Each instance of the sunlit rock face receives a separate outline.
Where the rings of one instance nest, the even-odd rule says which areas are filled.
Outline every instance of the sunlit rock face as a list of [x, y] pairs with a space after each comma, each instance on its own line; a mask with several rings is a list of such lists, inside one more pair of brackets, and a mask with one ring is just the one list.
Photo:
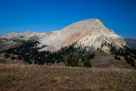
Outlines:
[[103, 43], [108, 42], [106, 43], [111, 43], [119, 47], [120, 47], [127, 44], [125, 43], [124, 39], [120, 36], [119, 36], [116, 34], [111, 30], [106, 28], [102, 22], [98, 19], [87, 19], [82, 21], [76, 22], [62, 29], [63, 30], [56, 31], [45, 33], [39, 33], [27, 31], [23, 33], [12, 33], [4, 35], [0, 35], [0, 38], [4, 38], [11, 39], [15, 38], [16, 39], [28, 40], [33, 38], [37, 38], [37, 40], [41, 43], [37, 46], [40, 46], [47, 45], [47, 47], [44, 47], [42, 50], [56, 51], [60, 49], [62, 47], [70, 45], [74, 43], [77, 45], [94, 47], [94, 49], [100, 48]]
[[65, 46], [70, 45], [73, 43], [76, 43], [77, 45], [88, 46], [93, 46], [95, 49], [100, 48], [103, 43], [108, 42], [106, 43], [111, 43], [117, 46], [121, 47], [122, 45], [126, 45], [125, 41], [124, 40], [121, 36], [116, 35], [112, 30], [107, 29], [99, 19], [89, 19], [81, 21], [80, 21], [72, 24], [66, 27], [59, 31], [57, 31], [51, 32], [51, 33], [41, 37], [39, 41], [41, 42], [41, 46], [43, 44], [50, 45], [45, 49], [49, 50], [47, 49], [51, 50], [50, 49], [56, 50], [60, 49], [60, 48]]

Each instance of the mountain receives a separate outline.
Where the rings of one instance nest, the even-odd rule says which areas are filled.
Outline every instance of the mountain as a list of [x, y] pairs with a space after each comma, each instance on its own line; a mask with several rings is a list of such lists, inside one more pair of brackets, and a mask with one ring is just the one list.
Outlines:
[[136, 49], [136, 39], [130, 39], [126, 38], [125, 40], [127, 44], [128, 45], [132, 48]]
[[46, 33], [39, 33], [27, 31], [23, 33], [12, 33], [4, 35], [0, 35], [0, 38], [11, 39], [29, 40], [30, 39], [36, 39], [41, 43], [37, 46], [41, 47], [39, 46], [47, 45], [47, 47], [45, 47], [41, 50], [47, 50], [54, 51], [58, 50], [62, 47], [70, 45], [74, 43], [78, 46], [80, 45], [83, 46], [89, 46], [95, 48], [93, 49], [97, 49], [101, 47], [103, 43], [105, 43], [106, 42], [111, 44], [111, 43], [116, 46], [121, 47], [125, 45], [126, 45], [126, 43], [122, 37], [116, 34], [111, 30], [105, 27], [103, 23], [98, 19], [87, 19], [82, 21], [76, 22], [66, 27], [59, 31], [55, 31]]
[[0, 35], [0, 59], [13, 60], [23, 61], [29, 64], [39, 64], [56, 65], [60, 65], [84, 67], [89, 67], [110, 68], [127, 68], [136, 67], [136, 50], [129, 48], [131, 47], [125, 46], [127, 45], [123, 38], [123, 37], [120, 36], [116, 34], [111, 30], [105, 27], [103, 23], [98, 19], [88, 19], [82, 21], [76, 22], [66, 27], [61, 30], [49, 32], [41, 33], [27, 31], [23, 33], [12, 33]]
[[100, 48], [103, 43], [108, 42], [106, 43], [111, 43], [117, 46], [119, 46], [126, 45], [126, 44], [123, 38], [117, 35], [111, 30], [107, 29], [100, 20], [96, 19], [89, 19], [81, 21], [80, 21], [72, 24], [64, 28], [60, 31], [56, 31], [51, 33], [48, 35], [47, 35], [40, 37], [40, 40], [39, 40], [41, 44], [45, 44], [49, 46], [46, 48], [44, 48], [48, 50], [54, 49], [52, 50], [57, 50], [61, 48], [62, 47], [69, 45], [73, 44], [71, 43], [76, 43], [77, 45], [88, 46], [94, 47], [95, 49]]

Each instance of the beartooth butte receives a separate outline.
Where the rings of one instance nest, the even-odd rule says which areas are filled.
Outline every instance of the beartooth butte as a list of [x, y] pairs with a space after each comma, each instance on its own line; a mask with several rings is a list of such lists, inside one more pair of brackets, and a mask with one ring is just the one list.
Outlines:
[[4, 35], [0, 35], [0, 38], [15, 39], [20, 39], [29, 40], [31, 38], [37, 38], [40, 43], [39, 46], [47, 45], [47, 47], [45, 47], [41, 50], [47, 50], [54, 51], [58, 50], [62, 47], [70, 45], [74, 43], [76, 43], [78, 45], [94, 47], [95, 49], [100, 48], [103, 43], [108, 42], [106, 43], [111, 43], [116, 46], [121, 47], [125, 45], [126, 45], [126, 43], [122, 37], [117, 35], [111, 30], [106, 28], [103, 24], [99, 19], [89, 19], [81, 21], [72, 24], [66, 27], [59, 31], [55, 31], [46, 33], [41, 33], [29, 32], [29, 31], [22, 33], [15, 33]]

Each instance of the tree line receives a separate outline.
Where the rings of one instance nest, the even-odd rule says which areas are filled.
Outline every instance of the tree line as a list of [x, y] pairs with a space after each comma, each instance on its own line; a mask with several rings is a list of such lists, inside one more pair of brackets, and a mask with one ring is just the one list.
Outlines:
[[105, 45], [110, 47], [111, 48], [110, 52], [115, 55], [115, 59], [117, 60], [121, 60], [120, 56], [121, 57], [123, 57], [126, 61], [127, 63], [131, 65], [131, 66], [136, 68], [136, 49], [133, 49], [128, 46], [127, 45], [122, 47], [118, 47], [114, 45], [111, 43], [112, 44], [108, 43], [105, 43], [101, 46], [104, 46]]
[[[70, 45], [62, 48], [59, 50], [55, 52], [45, 51], [39, 51], [40, 47], [38, 47], [36, 46], [40, 43], [37, 41], [23, 41], [22, 45], [18, 46], [20, 47], [11, 48], [5, 51], [4, 50], [5, 56], [5, 58], [9, 58], [13, 60], [22, 60], [27, 63], [30, 64], [40, 64], [38, 65], [47, 64], [47, 65], [51, 64], [63, 62], [66, 66], [72, 66], [76, 67], [74, 66], [83, 67], [91, 67], [91, 65], [90, 60], [95, 57], [95, 53], [93, 53], [91, 48], [90, 47], [86, 47], [78, 46], [75, 47], [75, 44]], [[45, 47], [47, 47], [46, 45]]]

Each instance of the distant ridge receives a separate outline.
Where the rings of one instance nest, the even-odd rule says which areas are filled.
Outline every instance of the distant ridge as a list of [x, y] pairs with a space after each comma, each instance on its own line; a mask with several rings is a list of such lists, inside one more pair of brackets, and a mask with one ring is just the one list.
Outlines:
[[129, 38], [125, 38], [125, 40], [127, 44], [128, 45], [132, 48], [136, 49], [136, 39]]

